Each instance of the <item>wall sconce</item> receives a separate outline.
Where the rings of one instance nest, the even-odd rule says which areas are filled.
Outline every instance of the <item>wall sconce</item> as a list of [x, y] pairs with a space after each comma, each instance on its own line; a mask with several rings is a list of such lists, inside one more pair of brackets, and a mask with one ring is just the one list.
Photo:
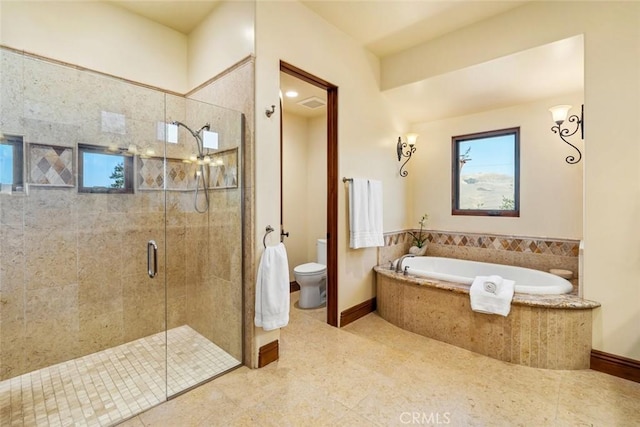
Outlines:
[[415, 154], [416, 149], [415, 145], [419, 134], [411, 133], [406, 135], [407, 142], [402, 142], [401, 137], [398, 138], [397, 147], [397, 153], [398, 161], [401, 161], [402, 157], [406, 157], [407, 158], [401, 166], [400, 169], [400, 176], [405, 178], [408, 174], [408, 171], [402, 170], [411, 157], [414, 152]]
[[554, 132], [558, 134], [563, 141], [575, 149], [578, 153], [578, 157], [570, 155], [565, 158], [566, 162], [570, 164], [577, 164], [581, 159], [582, 155], [579, 149], [574, 145], [569, 142], [566, 138], [574, 135], [579, 129], [581, 132], [581, 139], [584, 139], [584, 128], [583, 105], [581, 105], [581, 112], [579, 117], [576, 115], [572, 115], [568, 117], [568, 122], [576, 124], [575, 130], [571, 132], [569, 128], [562, 128], [562, 124], [566, 121], [569, 111], [572, 107], [571, 105], [559, 105], [548, 109], [552, 113], [553, 121], [557, 124], [550, 129]]

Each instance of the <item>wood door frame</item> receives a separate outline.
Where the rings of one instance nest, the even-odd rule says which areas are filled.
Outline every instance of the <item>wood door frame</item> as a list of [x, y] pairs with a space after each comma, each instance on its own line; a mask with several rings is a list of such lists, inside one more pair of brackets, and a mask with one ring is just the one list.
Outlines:
[[[327, 91], [327, 237], [327, 324], [338, 327], [338, 180], [338, 87], [301, 69], [281, 60], [280, 65], [280, 71]], [[282, 163], [281, 165], [281, 197], [282, 195]], [[280, 134], [282, 151], [282, 127]]]

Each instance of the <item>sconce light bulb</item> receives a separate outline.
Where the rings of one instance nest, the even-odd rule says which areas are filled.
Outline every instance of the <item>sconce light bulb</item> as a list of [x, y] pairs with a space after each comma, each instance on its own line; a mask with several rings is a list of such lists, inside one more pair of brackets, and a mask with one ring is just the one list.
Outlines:
[[561, 125], [567, 118], [569, 111], [572, 107], [571, 105], [558, 105], [549, 109], [550, 113], [551, 111], [553, 121], [558, 125]]
[[418, 136], [420, 136], [416, 133], [407, 133], [406, 136], [408, 145], [409, 145], [412, 147], [416, 144]]
[[191, 162], [195, 162], [197, 161], [197, 157], [194, 155], [193, 155], [189, 157], [189, 159]]
[[209, 156], [205, 156], [203, 159], [204, 163], [209, 163], [211, 162], [211, 158]]

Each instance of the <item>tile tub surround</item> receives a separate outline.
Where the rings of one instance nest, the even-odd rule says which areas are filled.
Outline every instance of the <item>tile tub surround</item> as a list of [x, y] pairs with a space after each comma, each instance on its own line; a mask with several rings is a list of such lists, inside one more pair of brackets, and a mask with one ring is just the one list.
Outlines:
[[[561, 269], [573, 271], [573, 279], [570, 280], [574, 287], [574, 293], [578, 294], [579, 250], [579, 241], [575, 240], [469, 233], [460, 233], [429, 230], [424, 232], [427, 236], [427, 255], [499, 264], [511, 265], [539, 270], [547, 272], [551, 269]], [[385, 246], [380, 248], [378, 254], [378, 265], [388, 266], [391, 261], [408, 252], [412, 239], [408, 232], [404, 231], [385, 233]], [[419, 230], [410, 230], [417, 233]]]
[[598, 307], [598, 303], [582, 299], [574, 295], [557, 295], [553, 296], [518, 294], [514, 296], [510, 314], [506, 317], [477, 313], [471, 310], [468, 291], [469, 286], [402, 275], [381, 267], [376, 267], [377, 299], [377, 310], [381, 317], [402, 329], [435, 339], [500, 360], [532, 367], [552, 369], [588, 369], [590, 364], [592, 321], [592, 309]]

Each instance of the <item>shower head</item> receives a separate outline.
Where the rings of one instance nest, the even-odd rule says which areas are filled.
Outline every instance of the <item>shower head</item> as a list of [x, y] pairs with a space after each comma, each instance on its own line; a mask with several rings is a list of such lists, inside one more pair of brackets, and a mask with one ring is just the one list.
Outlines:
[[174, 121], [169, 124], [171, 124], [177, 126], [181, 126], [188, 130], [196, 139], [200, 140], [199, 134], [204, 130], [210, 131], [210, 125], [208, 122], [197, 131], [194, 131], [189, 127], [185, 124], [179, 121]]

